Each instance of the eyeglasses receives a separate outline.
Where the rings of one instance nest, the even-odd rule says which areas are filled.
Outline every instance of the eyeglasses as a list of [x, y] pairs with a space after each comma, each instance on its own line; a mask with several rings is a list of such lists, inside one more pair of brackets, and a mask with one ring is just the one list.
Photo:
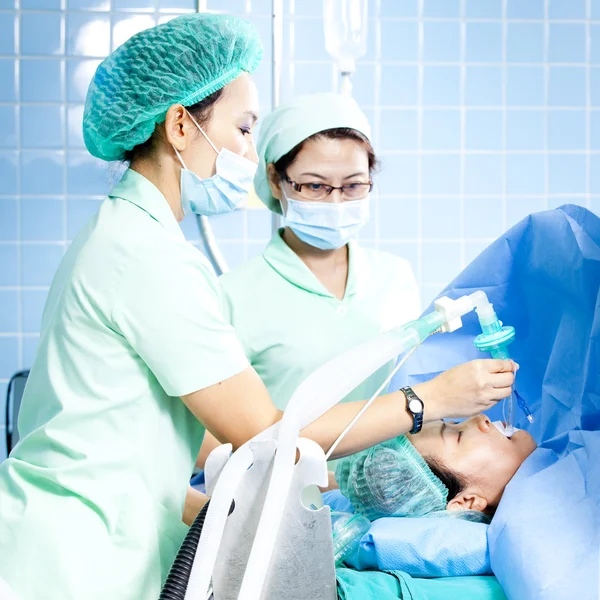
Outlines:
[[325, 199], [328, 196], [335, 190], [340, 190], [343, 198], [349, 200], [357, 200], [365, 198], [372, 190], [373, 186], [373, 182], [358, 183], [352, 183], [341, 186], [333, 186], [326, 184], [314, 182], [304, 183], [297, 183], [286, 177], [287, 183], [303, 198], [316, 201]]

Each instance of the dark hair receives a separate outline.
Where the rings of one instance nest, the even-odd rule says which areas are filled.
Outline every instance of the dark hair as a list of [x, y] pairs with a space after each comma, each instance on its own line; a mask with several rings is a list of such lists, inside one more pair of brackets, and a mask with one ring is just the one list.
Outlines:
[[363, 148], [367, 152], [369, 164], [369, 172], [372, 173], [378, 168], [378, 162], [371, 143], [365, 135], [354, 129], [350, 128], [333, 128], [316, 133], [302, 141], [286, 154], [274, 163], [275, 170], [281, 179], [285, 178], [288, 169], [295, 160], [308, 140], [316, 140], [320, 138], [347, 140], [352, 140], [358, 142]]
[[[199, 102], [186, 108], [196, 120], [200, 126], [206, 125], [211, 118], [214, 105], [221, 97], [225, 88], [221, 88], [216, 91]], [[130, 163], [134, 160], [145, 157], [152, 151], [156, 130], [150, 138], [141, 144], [137, 145], [131, 150], [125, 152], [123, 160]]]
[[[448, 490], [448, 496], [447, 501], [450, 501], [466, 489], [472, 482], [461, 474], [451, 469], [440, 460], [429, 456], [422, 456], [434, 475], [445, 485]], [[495, 511], [495, 507], [488, 506], [483, 513], [488, 516], [488, 521], [492, 517]], [[480, 513], [479, 511], [472, 511]]]

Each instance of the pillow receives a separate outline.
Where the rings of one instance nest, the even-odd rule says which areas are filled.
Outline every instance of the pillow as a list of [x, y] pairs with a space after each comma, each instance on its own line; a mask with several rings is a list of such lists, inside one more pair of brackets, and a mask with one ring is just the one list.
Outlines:
[[[375, 569], [383, 571], [401, 570], [414, 577], [447, 577], [491, 574], [487, 537], [488, 524], [441, 516], [437, 518], [420, 518], [386, 517], [373, 522], [369, 531], [362, 539], [358, 551], [348, 562], [351, 567], [360, 570]], [[338, 491], [324, 493], [324, 500], [333, 510], [351, 512], [348, 500]]]

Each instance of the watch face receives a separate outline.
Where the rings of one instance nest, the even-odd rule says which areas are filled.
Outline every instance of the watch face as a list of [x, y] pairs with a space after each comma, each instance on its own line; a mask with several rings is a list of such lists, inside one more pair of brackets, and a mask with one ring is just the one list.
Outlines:
[[410, 400], [408, 405], [409, 409], [413, 414], [417, 413], [417, 414], [422, 412], [423, 410], [423, 405], [421, 401], [417, 399], [414, 399]]

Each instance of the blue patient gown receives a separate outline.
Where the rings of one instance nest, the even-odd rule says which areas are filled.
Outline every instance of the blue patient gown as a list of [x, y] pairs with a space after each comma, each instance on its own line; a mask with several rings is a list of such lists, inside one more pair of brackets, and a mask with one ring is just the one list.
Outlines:
[[[492, 568], [510, 600], [598, 600], [600, 589], [600, 219], [582, 207], [570, 205], [529, 216], [506, 233], [474, 260], [441, 294], [455, 298], [479, 289], [486, 292], [502, 322], [516, 327], [516, 339], [509, 352], [520, 365], [515, 386], [534, 412], [535, 422], [530, 425], [515, 405], [515, 425], [527, 429], [541, 445], [526, 461], [508, 486], [488, 533]], [[481, 331], [474, 313], [464, 318], [464, 327], [455, 333], [434, 336], [418, 349], [390, 384], [393, 389], [423, 381], [455, 365], [479, 357], [488, 357], [473, 348], [473, 338]], [[501, 418], [502, 412], [500, 404], [490, 411], [491, 418]]]

